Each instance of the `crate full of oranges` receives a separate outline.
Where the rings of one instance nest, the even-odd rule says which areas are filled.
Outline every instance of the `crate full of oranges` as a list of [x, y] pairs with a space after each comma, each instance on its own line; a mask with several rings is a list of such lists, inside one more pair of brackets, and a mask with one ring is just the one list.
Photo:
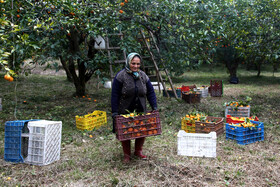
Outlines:
[[198, 112], [192, 112], [188, 114], [187, 114], [182, 118], [181, 119], [181, 129], [186, 131], [188, 133], [195, 133], [196, 131], [195, 132], [195, 127], [196, 123], [194, 122], [198, 121], [205, 120], [207, 116], [205, 114]]
[[101, 111], [97, 110], [92, 113], [82, 116], [75, 116], [76, 121], [76, 125], [77, 129], [84, 130], [88, 130], [90, 131], [94, 129], [97, 129], [103, 125], [106, 125], [107, 123], [107, 118], [106, 113], [105, 111]]
[[120, 141], [129, 140], [144, 137], [160, 135], [161, 133], [161, 125], [160, 121], [159, 112], [157, 111], [153, 111], [145, 114], [131, 113], [124, 115], [120, 115], [116, 116], [115, 120], [116, 132], [116, 138]]
[[189, 114], [188, 114], [184, 117], [181, 120], [182, 130], [184, 130], [188, 133], [205, 133], [216, 132], [218, 136], [219, 135], [224, 133], [224, 118], [220, 117], [214, 117], [208, 116], [202, 113], [197, 112], [193, 112]]

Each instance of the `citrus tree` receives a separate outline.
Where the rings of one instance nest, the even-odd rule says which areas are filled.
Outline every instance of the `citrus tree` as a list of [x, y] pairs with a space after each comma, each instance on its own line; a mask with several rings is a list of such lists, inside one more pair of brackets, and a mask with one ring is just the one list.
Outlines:
[[[224, 63], [227, 68], [231, 77], [235, 77], [240, 60], [251, 63], [249, 59], [254, 59], [252, 63], [261, 62], [270, 59], [274, 62], [279, 61], [279, 30], [277, 25], [279, 6], [274, 0], [265, 1], [261, 0], [247, 1], [237, 0], [217, 1], [188, 1], [166, 0], [118, 0], [114, 1], [98, 0], [85, 0], [73, 1], [67, 0], [57, 1], [28, 0], [15, 2], [8, 0], [1, 4], [1, 17], [3, 33], [3, 46], [1, 64], [9, 64], [16, 72], [20, 69], [20, 65], [25, 59], [30, 58], [36, 63], [43, 64], [50, 60], [59, 59], [67, 74], [68, 79], [73, 81], [76, 88], [76, 95], [81, 96], [85, 94], [87, 81], [95, 74], [108, 73], [109, 63], [104, 51], [95, 49], [94, 45], [97, 35], [105, 37], [112, 33], [122, 32], [126, 38], [122, 41], [115, 41], [125, 52], [142, 52], [138, 39], [140, 30], [152, 32], [161, 51], [161, 56], [170, 72], [180, 74], [189, 68], [198, 67], [202, 62], [212, 63]], [[265, 11], [272, 7], [273, 11]], [[273, 40], [273, 45], [268, 43]], [[59, 64], [54, 64], [57, 68]], [[257, 46], [258, 51], [254, 50]]]
[[110, 1], [69, 1], [71, 0], [55, 1], [25, 0], [27, 1], [5, 1], [3, 4], [7, 13], [1, 17], [7, 17], [8, 22], [12, 28], [10, 33], [8, 28], [4, 31], [7, 40], [5, 48], [9, 49], [10, 53], [5, 53], [7, 57], [7, 62], [2, 62], [3, 65], [8, 63], [17, 72], [24, 60], [30, 58], [35, 63], [43, 64], [51, 60], [59, 59], [63, 66], [67, 74], [68, 78], [74, 82], [76, 89], [76, 95], [81, 96], [85, 95], [86, 87], [86, 83], [94, 73], [99, 73], [107, 67], [101, 64], [107, 62], [106, 58], [101, 58], [102, 53], [94, 49], [95, 38], [99, 35], [104, 35], [105, 31], [115, 27], [115, 18], [119, 13], [115, 11], [114, 6]]

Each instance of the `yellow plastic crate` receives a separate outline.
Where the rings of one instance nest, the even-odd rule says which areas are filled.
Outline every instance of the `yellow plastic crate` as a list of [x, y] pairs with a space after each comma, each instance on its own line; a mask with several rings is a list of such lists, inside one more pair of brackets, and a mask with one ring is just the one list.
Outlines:
[[189, 123], [187, 120], [183, 119], [181, 121], [181, 129], [188, 133], [195, 133], [195, 122], [193, 123]]
[[101, 126], [107, 124], [107, 116], [105, 111], [99, 111], [97, 110], [93, 112], [93, 113], [82, 116], [75, 116], [76, 120], [76, 127], [81, 130], [91, 130], [100, 128]]

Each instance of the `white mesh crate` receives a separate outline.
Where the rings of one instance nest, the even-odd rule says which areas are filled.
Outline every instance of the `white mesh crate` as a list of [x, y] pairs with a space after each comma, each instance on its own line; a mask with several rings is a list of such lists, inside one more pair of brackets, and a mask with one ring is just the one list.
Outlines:
[[200, 92], [201, 93], [201, 97], [208, 97], [208, 87], [196, 87], [198, 88], [194, 88], [194, 91]]
[[51, 163], [60, 159], [61, 138], [62, 128], [62, 122], [60, 121], [53, 121], [42, 120], [38, 121], [33, 121], [28, 123], [29, 134], [28, 149], [28, 153], [26, 158], [23, 162], [28, 163], [34, 165], [47, 165]]
[[203, 157], [216, 157], [216, 138], [217, 140], [216, 132], [210, 132], [209, 134], [199, 133], [187, 133], [183, 130], [180, 130], [177, 136], [178, 138], [178, 155], [188, 156]]
[[233, 117], [250, 117], [250, 106], [246, 107], [240, 107], [236, 108], [229, 106], [227, 106], [225, 112], [225, 116], [226, 118], [228, 114], [229, 115]]

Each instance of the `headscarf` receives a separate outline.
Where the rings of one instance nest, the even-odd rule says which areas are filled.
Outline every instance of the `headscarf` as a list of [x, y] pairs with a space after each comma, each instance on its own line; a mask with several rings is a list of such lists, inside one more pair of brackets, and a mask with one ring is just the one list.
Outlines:
[[133, 58], [136, 57], [136, 56], [140, 58], [140, 62], [142, 62], [142, 60], [141, 56], [137, 53], [130, 53], [127, 57], [125, 66], [126, 72], [132, 75], [134, 79], [139, 79], [139, 72], [134, 72], [130, 69], [130, 65]]

